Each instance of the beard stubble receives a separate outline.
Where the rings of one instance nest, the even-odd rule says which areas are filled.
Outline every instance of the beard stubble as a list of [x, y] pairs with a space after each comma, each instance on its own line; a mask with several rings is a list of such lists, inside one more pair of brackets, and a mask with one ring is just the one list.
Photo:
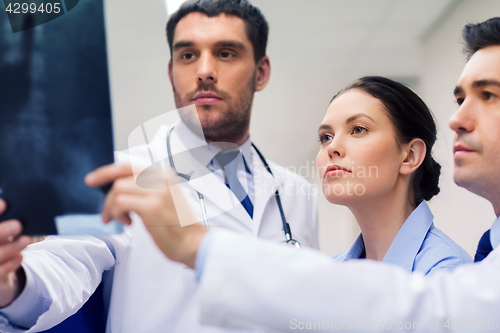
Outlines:
[[249, 127], [253, 98], [255, 87], [256, 73], [245, 88], [241, 91], [232, 96], [225, 91], [217, 89], [213, 82], [200, 82], [196, 90], [187, 94], [182, 98], [173, 85], [174, 96], [176, 105], [179, 109], [188, 105], [193, 104], [193, 97], [200, 92], [212, 92], [221, 97], [226, 105], [225, 110], [215, 111], [216, 105], [206, 105], [196, 106], [197, 113], [185, 110], [179, 112], [182, 120], [193, 132], [199, 134], [198, 117], [206, 141], [215, 142], [239, 142], [247, 132]]

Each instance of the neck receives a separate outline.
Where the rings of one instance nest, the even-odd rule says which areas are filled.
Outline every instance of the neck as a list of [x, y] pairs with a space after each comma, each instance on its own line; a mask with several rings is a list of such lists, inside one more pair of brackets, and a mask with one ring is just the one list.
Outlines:
[[408, 200], [408, 192], [406, 187], [406, 191], [394, 191], [381, 196], [361, 202], [357, 202], [355, 206], [349, 207], [356, 219], [360, 227], [365, 246], [366, 258], [379, 261], [382, 261], [398, 232], [408, 217], [415, 208]]
[[192, 120], [193, 117], [190, 117], [184, 113], [180, 113], [182, 123], [193, 133], [207, 142], [214, 143], [230, 143], [234, 144], [238, 146], [242, 145], [249, 137], [249, 120], [237, 128], [236, 128], [231, 131], [224, 131], [221, 127], [213, 126], [208, 126], [204, 127], [203, 124], [200, 128], [200, 123]]
[[485, 186], [482, 186], [482, 184], [478, 184], [475, 186], [468, 186], [458, 185], [465, 188], [469, 191], [489, 201], [492, 205], [496, 216], [500, 218], [500, 190], [497, 189], [498, 186], [492, 181]]
[[477, 191], [473, 191], [469, 188], [468, 190], [486, 199], [493, 205], [494, 211], [497, 218], [500, 217], [500, 191], [499, 191], [495, 188], [490, 188], [486, 191], [482, 191], [482, 192]]
[[236, 138], [225, 138], [224, 140], [214, 139], [205, 138], [207, 142], [208, 142], [217, 146], [224, 150], [230, 149], [234, 149], [233, 145], [241, 146], [248, 139], [249, 135], [249, 131], [247, 129], [244, 134]]
[[498, 217], [496, 218], [500, 217], [500, 200], [495, 202], [491, 201], [489, 202], [492, 202], [495, 214]]

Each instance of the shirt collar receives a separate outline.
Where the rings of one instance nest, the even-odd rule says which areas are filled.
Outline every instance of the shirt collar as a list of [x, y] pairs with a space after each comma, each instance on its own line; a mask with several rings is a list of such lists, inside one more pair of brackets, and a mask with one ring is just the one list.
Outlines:
[[428, 232], [433, 226], [433, 219], [434, 217], [426, 202], [423, 200], [416, 209], [412, 212], [398, 232], [383, 260], [386, 263], [396, 264], [406, 269], [407, 271], [412, 272], [414, 261], [425, 239]]
[[[207, 142], [203, 138], [199, 136], [189, 129], [185, 123], [181, 120], [176, 124], [174, 129], [176, 133], [182, 140], [186, 147], [197, 147], [206, 146], [208, 150], [208, 154], [196, 154], [192, 155], [204, 166], [209, 166], [214, 156], [222, 150], [221, 148]], [[243, 156], [244, 161], [247, 172], [251, 174], [252, 157], [251, 144], [250, 135], [243, 144], [238, 147]]]
[[[422, 201], [416, 209], [412, 212], [398, 232], [382, 262], [394, 264], [401, 266], [408, 271], [412, 271], [415, 258], [424, 241], [428, 231], [434, 226], [432, 222], [434, 217], [426, 202]], [[345, 260], [358, 259], [365, 249], [361, 233], [348, 251]], [[500, 221], [499, 223], [499, 233], [500, 231]]]
[[498, 217], [494, 222], [491, 228], [490, 233], [490, 241], [493, 248], [494, 250], [500, 243], [500, 217]]

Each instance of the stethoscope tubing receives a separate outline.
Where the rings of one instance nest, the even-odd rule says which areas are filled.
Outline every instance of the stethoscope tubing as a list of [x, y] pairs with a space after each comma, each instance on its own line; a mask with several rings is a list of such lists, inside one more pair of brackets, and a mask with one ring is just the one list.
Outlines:
[[[276, 189], [275, 196], [280, 213], [282, 221], [284, 233], [285, 233], [286, 241], [289, 241], [293, 239], [290, 226], [289, 225], [286, 220], [279, 193], [278, 189], [277, 191]], [[271, 169], [263, 155], [257, 147], [252, 143], [251, 144], [252, 146], [255, 150], [259, 156], [265, 167], [268, 172], [274, 177], [274, 174], [273, 174]]]
[[[277, 188], [275, 195], [276, 200], [279, 210], [282, 221], [283, 229], [287, 243], [292, 242], [297, 248], [300, 247], [300, 243], [293, 239], [291, 230], [290, 226], [287, 222], [282, 205], [280, 195]], [[172, 131], [175, 127], [175, 125], [168, 130], [167, 135], [166, 142], [167, 148], [167, 152], [170, 165], [178, 175], [179, 177], [183, 178], [188, 181], [190, 181], [191, 177], [185, 174], [178, 172], [176, 168], [171, 150], [170, 140]], [[207, 228], [209, 228], [208, 220], [206, 212], [206, 208], [204, 202], [204, 197], [200, 192], [196, 191], [198, 195], [199, 199], [204, 220], [204, 223]], [[256, 152], [263, 163], [267, 171], [274, 177], [275, 177], [269, 165], [263, 155], [255, 145], [251, 143], [252, 146]]]

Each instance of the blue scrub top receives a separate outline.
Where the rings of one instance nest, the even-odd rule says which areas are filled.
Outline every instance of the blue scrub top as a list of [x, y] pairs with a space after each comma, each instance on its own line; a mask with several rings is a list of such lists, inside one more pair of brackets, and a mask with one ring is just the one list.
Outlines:
[[[460, 265], [473, 262], [472, 258], [457, 244], [440, 230], [436, 228], [433, 223], [433, 215], [425, 201], [422, 201], [418, 207], [412, 212], [399, 231], [387, 252], [382, 262], [401, 266], [409, 272], [418, 271], [427, 274], [432, 273], [441, 269], [452, 270]], [[350, 249], [332, 257], [333, 260], [339, 262], [357, 259], [364, 255], [365, 249], [362, 235], [360, 234]]]

